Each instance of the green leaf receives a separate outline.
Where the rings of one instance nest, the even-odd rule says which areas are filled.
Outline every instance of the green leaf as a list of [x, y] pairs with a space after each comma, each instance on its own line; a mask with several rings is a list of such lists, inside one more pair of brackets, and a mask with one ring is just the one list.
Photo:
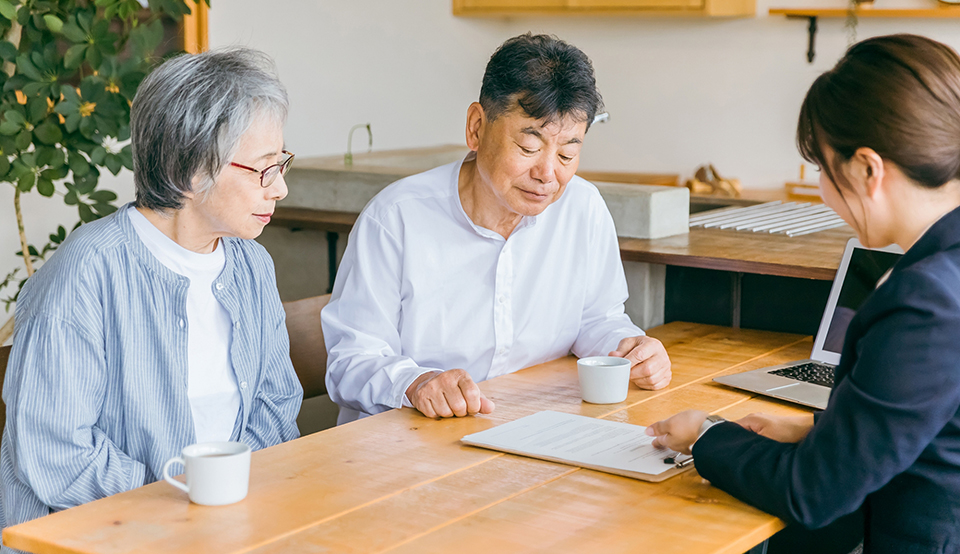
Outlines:
[[62, 140], [63, 135], [58, 124], [53, 123], [51, 119], [47, 119], [34, 129], [34, 133], [39, 140], [47, 144], [53, 145]]
[[0, 134], [5, 135], [15, 135], [22, 129], [22, 125], [6, 120], [0, 123]]
[[11, 168], [11, 164], [8, 158], [4, 155], [0, 155], [0, 179], [6, 176]]
[[87, 223], [96, 220], [98, 216], [96, 216], [88, 205], [83, 203], [78, 203], [78, 208], [79, 216], [82, 222]]
[[66, 177], [69, 173], [69, 169], [64, 165], [59, 167], [46, 169], [41, 172], [41, 177], [55, 182], [60, 180]]
[[90, 161], [97, 165], [103, 165], [107, 152], [103, 146], [98, 146], [90, 152]]
[[122, 162], [119, 156], [114, 154], [110, 154], [106, 156], [105, 161], [107, 167], [115, 176], [119, 173], [122, 168]]
[[50, 14], [43, 15], [44, 22], [49, 30], [54, 33], [60, 33], [64, 26], [64, 22], [60, 19], [54, 15]]
[[[2, 40], [0, 43], [0, 57], [5, 61], [13, 61], [17, 58], [18, 52], [17, 47], [10, 42], [6, 40]], [[1, 2], [5, 0], [0, 0]]]
[[17, 63], [16, 63], [18, 70], [31, 80], [38, 81], [43, 80], [43, 76], [26, 54], [22, 54], [17, 57]]
[[93, 26], [93, 14], [89, 11], [80, 11], [77, 15], [77, 21], [80, 27], [86, 32], [90, 32]]
[[37, 167], [37, 161], [36, 163], [37, 153], [35, 152], [27, 152], [20, 155], [20, 156], [18, 161], [23, 165], [28, 168], [33, 169]]
[[85, 60], [93, 67], [99, 67], [102, 61], [102, 55], [99, 49], [95, 45], [91, 45], [86, 51]]
[[54, 183], [51, 181], [43, 178], [39, 178], [37, 182], [37, 190], [41, 195], [46, 197], [50, 197], [54, 194], [55, 190]]
[[117, 196], [114, 192], [107, 190], [97, 190], [89, 195], [89, 199], [90, 199], [98, 203], [108, 203], [116, 200]]
[[33, 134], [31, 131], [24, 129], [17, 135], [15, 140], [15, 144], [19, 150], [24, 150], [28, 149], [33, 140]]
[[36, 174], [31, 171], [24, 174], [18, 179], [18, 189], [22, 192], [29, 192], [33, 187], [36, 183]]
[[23, 114], [16, 110], [9, 110], [4, 112], [3, 116], [5, 120], [15, 123], [18, 125], [22, 125], [27, 122]]
[[83, 156], [78, 152], [70, 152], [68, 159], [68, 164], [74, 175], [80, 177], [87, 174], [90, 170], [89, 164]]
[[41, 145], [36, 147], [35, 153], [36, 158], [35, 166], [43, 166], [47, 165], [54, 155], [55, 148]]
[[96, 125], [92, 117], [82, 117], [79, 124], [79, 129], [81, 133], [86, 137], [91, 139], [97, 130]]
[[75, 69], [81, 65], [85, 57], [88, 46], [87, 44], [76, 44], [67, 49], [64, 58], [64, 67], [68, 69]]
[[121, 150], [120, 155], [121, 160], [126, 168], [132, 171], [133, 169], [133, 160], [132, 149], [130, 145], [127, 145]]
[[77, 131], [82, 118], [78, 111], [70, 114], [65, 117], [65, 128], [69, 133], [73, 133]]
[[65, 194], [64, 199], [65, 204], [70, 205], [76, 205], [79, 201], [77, 193], [75, 190], [70, 190]]
[[17, 12], [14, 6], [7, 0], [0, 0], [0, 15], [11, 21], [15, 19], [17, 15]]
[[72, 21], [65, 23], [62, 29], [62, 33], [71, 41], [77, 43], [85, 43], [87, 40], [87, 34], [76, 24]]
[[27, 109], [29, 113], [29, 120], [33, 123], [38, 123], [44, 119], [47, 115], [48, 105], [45, 98], [34, 97], [29, 99], [27, 105]]

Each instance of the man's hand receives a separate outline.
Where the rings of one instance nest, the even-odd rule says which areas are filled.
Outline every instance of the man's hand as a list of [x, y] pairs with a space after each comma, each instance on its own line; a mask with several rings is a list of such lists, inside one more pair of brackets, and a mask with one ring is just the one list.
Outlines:
[[610, 356], [622, 357], [630, 360], [632, 365], [630, 377], [632, 382], [642, 389], [653, 390], [659, 390], [669, 385], [672, 377], [670, 360], [664, 347], [660, 341], [647, 335], [622, 339], [616, 351], [609, 353]]
[[813, 414], [800, 416], [776, 416], [760, 413], [752, 413], [736, 422], [745, 428], [763, 436], [784, 443], [796, 443], [802, 441], [813, 427]]
[[691, 454], [692, 446], [699, 436], [700, 429], [709, 414], [700, 410], [686, 410], [649, 426], [644, 430], [647, 435], [656, 437], [652, 446], [659, 448], [665, 448], [685, 454]]
[[427, 417], [433, 418], [460, 417], [479, 413], [488, 414], [493, 412], [495, 404], [484, 396], [477, 385], [466, 371], [461, 369], [453, 369], [448, 371], [427, 373], [422, 375], [408, 387], [406, 394], [412, 405]]

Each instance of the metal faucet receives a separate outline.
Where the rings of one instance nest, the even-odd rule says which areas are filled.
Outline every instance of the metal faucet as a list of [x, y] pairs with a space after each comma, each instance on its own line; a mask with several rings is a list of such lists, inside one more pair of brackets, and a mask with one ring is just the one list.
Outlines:
[[353, 126], [350, 130], [348, 136], [348, 140], [347, 151], [344, 156], [344, 164], [347, 168], [353, 166], [353, 156], [351, 151], [352, 145], [352, 138], [354, 131], [360, 128], [365, 128], [368, 134], [369, 139], [368, 142], [368, 152], [372, 151], [372, 147], [373, 137], [370, 123], [358, 124]]

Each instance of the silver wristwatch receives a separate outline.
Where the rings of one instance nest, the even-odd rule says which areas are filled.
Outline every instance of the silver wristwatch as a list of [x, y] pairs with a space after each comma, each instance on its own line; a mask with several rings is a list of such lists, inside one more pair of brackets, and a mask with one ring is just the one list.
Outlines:
[[715, 415], [709, 415], [705, 420], [701, 426], [699, 431], [697, 440], [704, 435], [707, 430], [717, 424], [722, 423], [726, 421], [725, 419], [719, 416]]

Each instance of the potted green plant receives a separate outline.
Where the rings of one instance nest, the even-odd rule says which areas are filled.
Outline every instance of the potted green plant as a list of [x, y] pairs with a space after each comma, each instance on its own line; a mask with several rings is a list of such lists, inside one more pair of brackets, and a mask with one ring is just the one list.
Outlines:
[[[67, 237], [67, 230], [61, 225], [44, 245], [36, 246], [27, 243], [20, 200], [22, 194], [36, 193], [46, 197], [60, 197], [64, 203], [78, 208], [77, 226], [115, 212], [116, 193], [98, 187], [102, 169], [117, 175], [124, 167], [133, 170], [129, 138], [130, 104], [143, 77], [162, 58], [160, 49], [165, 38], [164, 21], [178, 21], [191, 10], [184, 0], [148, 0], [146, 7], [137, 0], [0, 0], [0, 59], [3, 65], [0, 77], [0, 184], [14, 187], [14, 210], [25, 273], [18, 268], [0, 279], [0, 290], [8, 289], [8, 296], [3, 299], [7, 312], [35, 268]], [[12, 334], [12, 317], [0, 331], [0, 345]]]

